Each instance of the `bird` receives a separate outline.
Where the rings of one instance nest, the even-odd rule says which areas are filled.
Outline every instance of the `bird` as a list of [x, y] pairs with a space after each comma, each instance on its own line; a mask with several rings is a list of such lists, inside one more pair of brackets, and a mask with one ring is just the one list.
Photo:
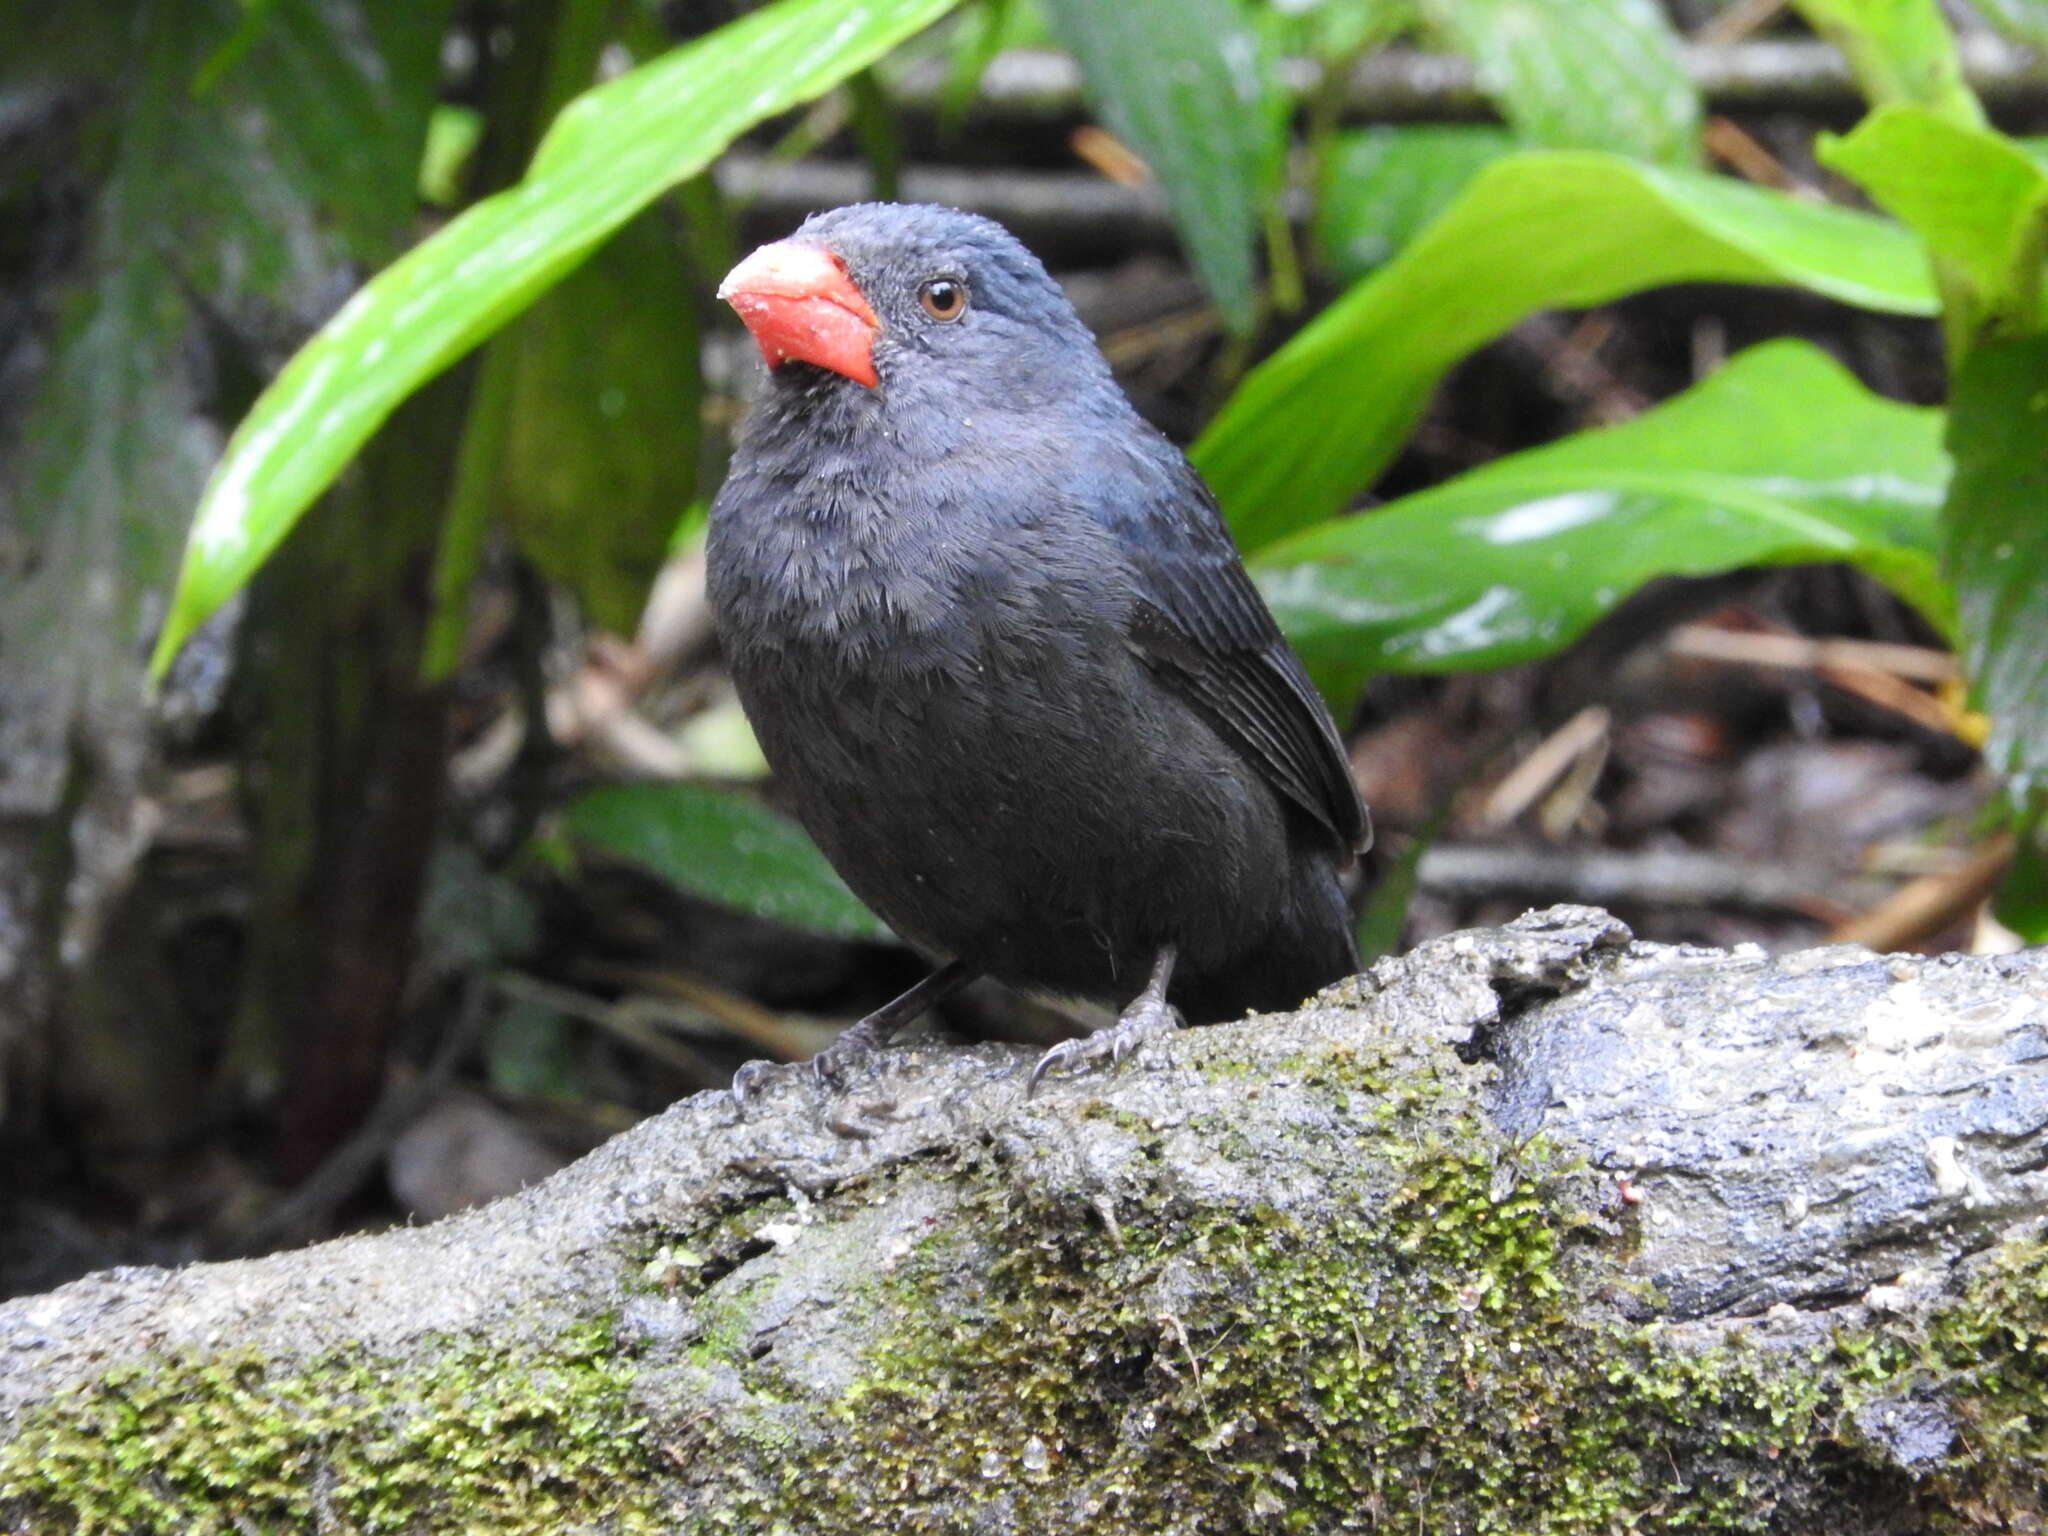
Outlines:
[[[848, 886], [936, 969], [842, 1033], [811, 1064], [832, 1085], [916, 1017], [978, 976], [1119, 1008], [1116, 1023], [1045, 1052], [1029, 1081], [1120, 1062], [1144, 1040], [1171, 1029], [1289, 1008], [1360, 967], [1344, 886], [1372, 827], [1330, 713], [1249, 578], [1211, 492], [1181, 451], [1136, 412], [1064, 292], [1025, 245], [992, 219], [940, 206], [864, 202], [823, 212], [738, 262], [717, 291], [753, 335], [768, 372], [736, 430], [728, 473], [709, 513], [706, 586], [723, 658], [764, 754], [798, 819]], [[776, 1068], [742, 1068], [735, 1095]]]

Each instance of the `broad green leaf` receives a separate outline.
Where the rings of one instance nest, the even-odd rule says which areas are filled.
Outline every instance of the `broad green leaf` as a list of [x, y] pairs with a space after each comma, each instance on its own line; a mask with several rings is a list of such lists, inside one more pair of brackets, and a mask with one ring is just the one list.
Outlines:
[[1907, 230], [1870, 215], [1813, 203], [1703, 173], [1663, 169], [1595, 152], [1526, 152], [1483, 169], [1452, 206], [1378, 273], [1359, 283], [1246, 378], [1192, 451], [1247, 551], [1332, 516], [1379, 474], [1406, 438], [1441, 376], [1454, 362], [1536, 310], [1596, 305], [1656, 286], [1692, 280], [1797, 286], [1873, 310], [1924, 315], [1937, 311], [1923, 249]]
[[2044, 232], [2048, 234], [2048, 171], [2018, 142], [1989, 129], [1958, 125], [1920, 106], [1899, 105], [1876, 110], [1846, 137], [1823, 142], [1820, 155], [1829, 167], [1858, 182], [1880, 206], [1919, 232], [1932, 253], [1965, 281], [1970, 335], [2020, 335], [2032, 330], [2039, 307]]
[[1432, 125], [1424, 126], [1381, 126], [1337, 135], [1325, 159], [1314, 219], [1314, 240], [1322, 263], [1342, 279], [1354, 280], [1386, 262], [1448, 206], [1482, 168], [1517, 148], [1514, 136], [1502, 128], [1480, 125]]
[[631, 634], [678, 519], [695, 494], [700, 421], [695, 310], [680, 257], [658, 217], [641, 215], [544, 297], [496, 343], [516, 349], [505, 407], [509, 411], [497, 500], [519, 547], [538, 569], [574, 591], [590, 620], [617, 633]]
[[1966, 358], [1955, 379], [1949, 439], [1957, 470], [1943, 517], [1943, 567], [1956, 590], [1966, 668], [1993, 729], [1984, 754], [1994, 770], [2005, 776], [2019, 801], [2042, 791], [2048, 762], [2048, 336], [1978, 347]]
[[199, 505], [177, 591], [152, 664], [159, 673], [191, 630], [241, 586], [398, 402], [516, 315], [663, 190], [699, 170], [745, 128], [820, 93], [947, 11], [954, 0], [781, 0], [584, 94], [565, 108], [538, 149], [525, 181], [474, 206], [369, 282], [287, 365], [238, 428]]
[[1283, 626], [1328, 696], [1346, 699], [1376, 673], [1450, 671], [1507, 664], [1553, 653], [1650, 579], [1757, 565], [1842, 561], [1859, 565], [1942, 623], [1950, 602], [1935, 565], [1936, 518], [1948, 477], [1939, 412], [1891, 403], [1869, 393], [1826, 355], [1802, 342], [1775, 342], [1752, 349], [1685, 394], [1624, 425], [1587, 432], [1501, 461], [1377, 510], [1324, 525], [1263, 550], [1253, 569]]
[[1110, 129], [1144, 158], [1158, 180], [1195, 270], [1231, 331], [1248, 334], [1256, 320], [1254, 241], [1264, 205], [1275, 189], [1280, 169], [1285, 111], [1256, 32], [1238, 0], [1041, 0], [1048, 22], [1079, 64], [1091, 101]]
[[1702, 107], [1668, 16], [1657, 0], [1423, 0], [1422, 11], [1458, 50], [1474, 60], [1479, 83], [1527, 145], [1557, 148], [1610, 150], [1665, 164], [1690, 165], [1697, 161]]
[[894, 936], [846, 887], [803, 831], [793, 822], [746, 798], [697, 785], [647, 783], [602, 787], [583, 796], [564, 811], [564, 829], [580, 844], [633, 864], [691, 894], [796, 928], [846, 938], [887, 941]]
[[1841, 50], [1871, 107], [1910, 103], [1926, 107], [1960, 124], [1981, 125], [1984, 120], [1980, 104], [1964, 80], [1953, 34], [1936, 0], [1794, 0], [1794, 5], [1813, 28]]

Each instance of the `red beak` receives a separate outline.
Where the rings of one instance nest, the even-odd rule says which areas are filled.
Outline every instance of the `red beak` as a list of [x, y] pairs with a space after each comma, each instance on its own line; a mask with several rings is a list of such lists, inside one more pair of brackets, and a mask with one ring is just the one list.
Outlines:
[[873, 389], [879, 382], [872, 360], [872, 345], [880, 323], [836, 256], [820, 247], [785, 240], [758, 248], [727, 275], [717, 291], [749, 328], [770, 368], [794, 359], [825, 368]]

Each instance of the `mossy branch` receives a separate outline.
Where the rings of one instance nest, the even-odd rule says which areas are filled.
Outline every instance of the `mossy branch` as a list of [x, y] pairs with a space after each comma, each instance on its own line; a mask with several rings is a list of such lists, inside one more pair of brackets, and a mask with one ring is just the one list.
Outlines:
[[1913, 1530], [2040, 1519], [2048, 1451], [2048, 1257], [2036, 1231], [2048, 1145], [2048, 955], [1931, 961], [1840, 949], [1784, 958], [1640, 946], [1602, 912], [1563, 908], [1422, 947], [1286, 1017], [1184, 1033], [1126, 1070], [1022, 1094], [1027, 1057], [1002, 1047], [905, 1049], [838, 1100], [789, 1078], [744, 1116], [715, 1095], [684, 1102], [527, 1194], [454, 1220], [252, 1262], [110, 1273], [0, 1307], [0, 1522], [12, 1531], [1298, 1531]]

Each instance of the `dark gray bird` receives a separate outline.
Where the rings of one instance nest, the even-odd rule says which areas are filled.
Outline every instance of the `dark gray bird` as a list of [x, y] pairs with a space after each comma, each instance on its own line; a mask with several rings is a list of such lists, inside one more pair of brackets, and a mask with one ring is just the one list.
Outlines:
[[1243, 1014], [1290, 1007], [1359, 964], [1339, 875], [1370, 842], [1370, 824], [1328, 713], [1247, 576], [1206, 487], [1179, 451], [1138, 417], [1058, 286], [1016, 238], [990, 220], [939, 207], [863, 204], [827, 212], [741, 262], [720, 286], [771, 366], [710, 516], [709, 589], [725, 658], [770, 764], [792, 792], [800, 819], [850, 887], [939, 969], [849, 1030], [814, 1063], [827, 1079], [975, 975], [1124, 1006], [1117, 1026], [1051, 1051], [1034, 1072], [1125, 1051], [1147, 1031]]

